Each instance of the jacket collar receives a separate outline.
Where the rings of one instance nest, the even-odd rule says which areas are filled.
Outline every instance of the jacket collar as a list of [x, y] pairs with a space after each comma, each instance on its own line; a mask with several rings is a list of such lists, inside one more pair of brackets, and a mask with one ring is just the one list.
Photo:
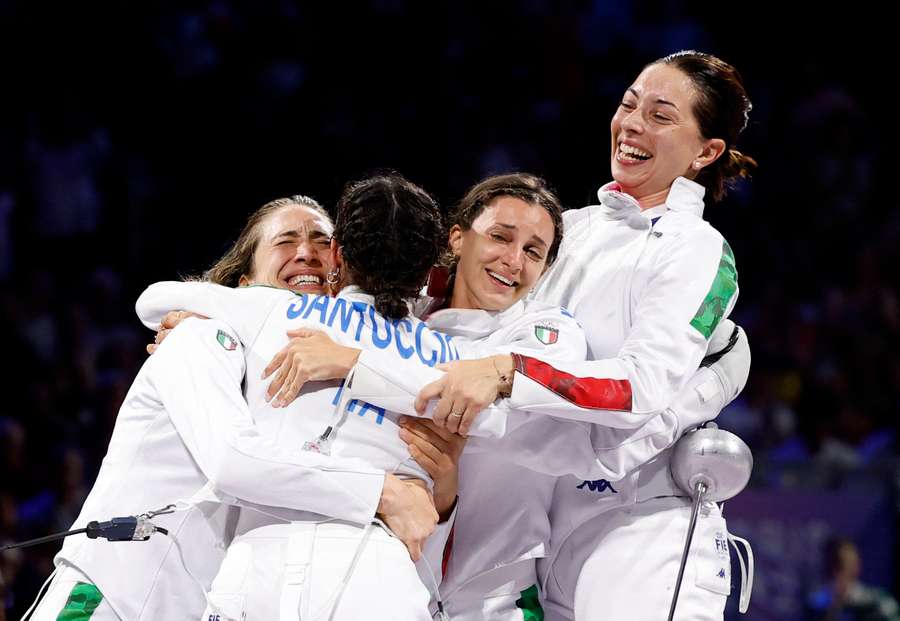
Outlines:
[[598, 190], [598, 196], [600, 203], [601, 213], [610, 219], [621, 220], [626, 220], [635, 228], [649, 228], [651, 219], [658, 217], [670, 210], [690, 213], [698, 217], [702, 217], [704, 207], [703, 198], [705, 194], [705, 189], [702, 185], [682, 177], [678, 177], [674, 181], [663, 205], [642, 211], [638, 202], [634, 197], [621, 191], [620, 186], [615, 182], [608, 183]]

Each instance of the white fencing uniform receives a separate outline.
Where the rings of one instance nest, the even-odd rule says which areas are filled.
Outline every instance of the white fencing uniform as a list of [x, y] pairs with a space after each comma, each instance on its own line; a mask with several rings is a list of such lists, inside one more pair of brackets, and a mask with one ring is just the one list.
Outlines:
[[[738, 294], [733, 254], [721, 235], [702, 220], [704, 188], [682, 177], [673, 183], [665, 205], [642, 211], [635, 200], [608, 185], [599, 192], [600, 204], [564, 213], [566, 233], [557, 261], [540, 282], [534, 297], [569, 309], [585, 329], [591, 361], [578, 364], [550, 364], [532, 359], [520, 359], [510, 405], [555, 415], [594, 409], [597, 423], [631, 428], [664, 409], [688, 381], [706, 352], [708, 339], [714, 328], [731, 310]], [[682, 492], [670, 477], [667, 451], [619, 481], [614, 492], [594, 482], [566, 476], [558, 481], [551, 515], [553, 552], [542, 568], [549, 618], [593, 619], [638, 621], [663, 619], [668, 611], [659, 604], [665, 597], [643, 597], [648, 588], [674, 583], [683, 537], [673, 535], [660, 542], [655, 508], [687, 515], [689, 502]], [[730, 570], [727, 556], [710, 558], [711, 583], [700, 580], [683, 585], [677, 619], [693, 619], [688, 611], [701, 608], [720, 620], [730, 584]], [[719, 543], [714, 534], [725, 527], [714, 514], [701, 520], [694, 548], [714, 551]], [[627, 529], [634, 554], [623, 558], [616, 544], [619, 528]], [[607, 573], [590, 573], [605, 564], [610, 568], [631, 562], [631, 571], [616, 573], [614, 581]], [[610, 511], [630, 512], [632, 523]], [[626, 611], [612, 615], [607, 610]]]
[[[340, 423], [332, 416], [339, 402], [349, 398], [337, 382], [306, 383], [299, 397], [287, 408], [271, 409], [263, 398], [268, 381], [259, 379], [266, 365], [286, 343], [286, 330], [303, 327], [322, 330], [338, 343], [381, 351], [394, 361], [411, 360], [422, 368], [460, 358], [452, 338], [430, 330], [417, 319], [384, 320], [374, 309], [372, 298], [355, 287], [345, 288], [337, 297], [297, 295], [289, 291], [264, 287], [229, 288], [196, 283], [159, 283], [150, 287], [137, 302], [140, 316], [149, 323], [157, 322], [168, 309], [183, 309], [226, 320], [244, 345], [247, 362], [246, 396], [260, 426], [277, 436], [279, 444], [296, 448], [316, 439], [330, 425], [336, 430], [330, 449], [331, 455], [360, 457], [372, 466], [404, 476], [427, 480], [427, 474], [410, 458], [407, 447], [398, 437], [397, 413], [357, 399], [350, 400]], [[315, 538], [317, 551], [333, 561], [321, 563], [301, 554], [291, 542], [308, 536], [310, 524], [321, 521], [321, 516], [296, 517], [295, 524], [284, 524], [258, 513], [240, 521], [237, 535], [209, 598], [219, 607], [220, 621], [228, 619], [316, 619], [319, 606], [309, 604], [339, 582], [350, 567], [353, 554], [347, 554], [347, 546], [329, 544], [349, 538], [359, 542], [365, 530], [353, 525], [330, 524], [328, 533], [344, 530], [344, 535], [336, 538]], [[337, 608], [335, 619], [357, 619], [367, 613], [360, 603], [377, 597], [386, 608], [382, 618], [429, 619], [427, 590], [417, 578], [416, 570], [400, 540], [390, 538], [364, 547], [350, 587]], [[394, 555], [389, 573], [384, 567], [375, 575], [364, 568], [378, 566], [378, 549], [388, 545], [404, 553]], [[319, 584], [312, 598], [299, 595], [311, 579]], [[272, 603], [281, 601], [278, 616], [272, 617]], [[383, 538], [380, 532], [372, 535], [374, 542]], [[269, 566], [269, 574], [258, 573]]]
[[[94, 613], [94, 618], [123, 620], [196, 619], [205, 607], [202, 587], [208, 588], [219, 566], [234, 524], [234, 508], [215, 501], [217, 496], [234, 497], [260, 505], [323, 513], [362, 524], [371, 520], [380, 498], [385, 472], [357, 460], [342, 460], [283, 448], [258, 432], [240, 390], [245, 365], [242, 348], [223, 323], [190, 319], [178, 327], [143, 365], [124, 400], [98, 477], [73, 527], [82, 528], [88, 521], [144, 513], [184, 499], [212, 498], [191, 508], [153, 518], [154, 523], [169, 530], [171, 538], [156, 533], [147, 542], [111, 542], [82, 535], [67, 538], [55, 561], [61, 568], [54, 581], [54, 592], [65, 593], [58, 585], [74, 577], [95, 584], [102, 595], [102, 605]], [[56, 619], [61, 609], [49, 598], [42, 601], [33, 619]]]
[[[452, 551], [441, 588], [444, 603], [454, 621], [489, 619], [529, 620], [538, 607], [535, 560], [547, 554], [550, 536], [549, 509], [557, 476], [572, 473], [610, 487], [612, 483], [672, 445], [685, 429], [715, 417], [725, 402], [725, 388], [712, 370], [701, 368], [667, 411], [649, 419], [640, 429], [617, 429], [510, 410], [504, 400], [482, 412], [478, 417], [508, 416], [508, 433], [499, 439], [471, 438], [460, 463], [460, 491], [456, 512]], [[512, 351], [575, 361], [584, 356], [583, 335], [575, 320], [560, 308], [525, 300], [500, 313], [463, 309], [449, 309], [436, 312], [426, 320], [430, 327], [477, 341], [473, 343], [459, 342], [460, 356], [467, 358]], [[377, 352], [362, 352], [356, 371], [353, 394], [362, 389], [366, 399], [376, 404], [383, 398], [402, 410], [410, 410], [417, 391], [437, 375], [387, 363]]]

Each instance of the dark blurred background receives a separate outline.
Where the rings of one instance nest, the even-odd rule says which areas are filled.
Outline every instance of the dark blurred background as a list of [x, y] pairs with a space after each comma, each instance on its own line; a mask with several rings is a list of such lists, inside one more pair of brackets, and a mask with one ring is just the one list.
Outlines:
[[[570, 207], [584, 206], [609, 176], [609, 121], [622, 93], [644, 64], [677, 49], [694, 48], [717, 54], [741, 69], [755, 109], [739, 147], [759, 160], [759, 172], [721, 204], [707, 206], [706, 217], [728, 238], [736, 254], [742, 292], [734, 315], [750, 335], [754, 359], [748, 388], [720, 419], [749, 442], [758, 461], [751, 489], [725, 507], [732, 531], [751, 539], [757, 555], [756, 592], [749, 619], [786, 621], [823, 618], [835, 590], [823, 556], [830, 538], [844, 536], [860, 551], [861, 576], [884, 615], [834, 619], [886, 619], [897, 584], [898, 469], [895, 416], [900, 395], [898, 252], [900, 221], [889, 192], [888, 136], [897, 120], [892, 92], [896, 68], [885, 61], [887, 17], [844, 9], [829, 17], [825, 3], [800, 7], [664, 1], [538, 0], [507, 2], [376, 0], [354, 3], [248, 2], [213, 0], [204, 2], [90, 3], [0, 2], [0, 319], [4, 364], [0, 410], [0, 540], [17, 540], [65, 529], [74, 519], [99, 467], [121, 399], [145, 356], [143, 346], [151, 337], [134, 318], [133, 301], [147, 283], [203, 270], [228, 246], [251, 211], [272, 198], [303, 192], [331, 207], [345, 182], [378, 168], [396, 168], [450, 205], [484, 175], [520, 169], [543, 175]], [[56, 544], [0, 555], [5, 608], [9, 619], [20, 617], [49, 571]]]

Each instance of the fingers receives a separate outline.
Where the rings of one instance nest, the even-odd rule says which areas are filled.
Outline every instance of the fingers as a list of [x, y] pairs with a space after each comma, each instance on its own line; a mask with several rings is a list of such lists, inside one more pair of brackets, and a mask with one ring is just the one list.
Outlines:
[[444, 429], [437, 427], [432, 421], [425, 419], [417, 419], [405, 423], [401, 423], [401, 427], [423, 441], [435, 446], [441, 452], [446, 453], [450, 450], [448, 440], [453, 434]]
[[161, 328], [171, 329], [175, 327], [183, 318], [183, 311], [171, 311], [166, 313], [160, 323]]
[[271, 401], [280, 390], [284, 384], [292, 368], [292, 358], [286, 357], [282, 362], [277, 372], [271, 381], [267, 389], [266, 394], [267, 400]]
[[424, 414], [429, 400], [438, 398], [444, 390], [444, 377], [423, 387], [418, 394], [415, 401], [415, 409], [420, 415]]
[[421, 457], [428, 462], [434, 472], [426, 468], [431, 476], [441, 469], [441, 463], [446, 457], [448, 453], [447, 449], [442, 449], [425, 438], [408, 430], [401, 429], [399, 433], [400, 438], [407, 444], [411, 454], [421, 466], [426, 467], [426, 464], [417, 458]]
[[277, 370], [281, 366], [289, 352], [290, 346], [288, 345], [281, 349], [273, 358], [264, 370], [261, 379], [265, 379]]
[[156, 333], [154, 341], [157, 346], [162, 343], [164, 339], [168, 336], [172, 329], [161, 329]]
[[[441, 426], [452, 431], [451, 422], [451, 418], [458, 418], [455, 414], [459, 414], [456, 408], [457, 406], [452, 397], [447, 396], [445, 391], [444, 395], [440, 398], [433, 412], [433, 419], [436, 425]], [[453, 424], [459, 424], [454, 422]]]
[[446, 443], [454, 442], [458, 439], [458, 435], [451, 432], [444, 428], [438, 426], [431, 419], [409, 417], [403, 416], [398, 423], [402, 426], [413, 427], [425, 430], [435, 435]]
[[469, 409], [466, 405], [456, 402], [454, 405], [454, 411], [448, 416], [447, 421], [446, 428], [448, 432], [464, 435], [462, 431], [462, 423], [465, 419], [467, 413]]
[[457, 433], [462, 436], [467, 436], [478, 415], [481, 410], [470, 406], [465, 411], [461, 419]]
[[418, 540], [411, 541], [407, 543], [407, 547], [409, 551], [411, 559], [416, 562], [421, 558], [422, 554], [422, 540]]
[[146, 345], [146, 350], [149, 355], [152, 355], [156, 350], [158, 346], [155, 344], [150, 344]]
[[422, 449], [419, 445], [411, 443], [408, 447], [410, 455], [416, 462], [420, 466], [425, 470], [432, 479], [438, 478], [442, 472], [440, 465]]
[[285, 407], [294, 401], [297, 397], [300, 390], [308, 378], [306, 374], [298, 368], [292, 370], [286, 382], [286, 387], [282, 389], [277, 399], [278, 403], [275, 407]]
[[292, 367], [289, 367], [287, 373], [284, 377], [281, 386], [272, 401], [272, 406], [278, 408], [286, 405], [291, 401], [285, 401], [291, 388], [291, 385], [297, 373], [296, 369]]

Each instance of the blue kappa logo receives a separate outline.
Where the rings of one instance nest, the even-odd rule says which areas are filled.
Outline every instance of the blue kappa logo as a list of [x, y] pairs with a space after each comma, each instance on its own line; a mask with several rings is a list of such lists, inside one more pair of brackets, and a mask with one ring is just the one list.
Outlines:
[[594, 491], [600, 493], [605, 492], [608, 488], [614, 495], [618, 493], [607, 479], [600, 479], [592, 481], [586, 480], [576, 487], [583, 490], [586, 486], [589, 491]]

